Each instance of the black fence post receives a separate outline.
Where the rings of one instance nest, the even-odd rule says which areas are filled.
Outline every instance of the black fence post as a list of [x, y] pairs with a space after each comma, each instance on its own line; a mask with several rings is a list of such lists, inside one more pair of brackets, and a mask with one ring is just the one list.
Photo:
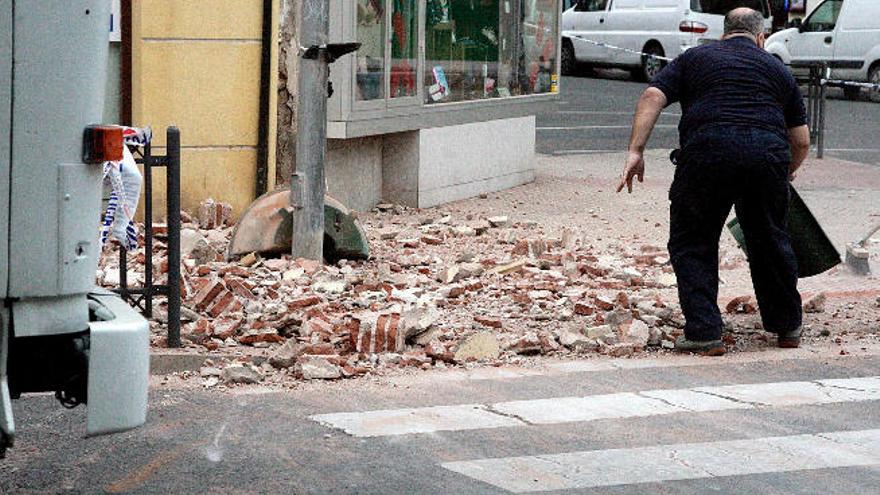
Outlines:
[[145, 207], [144, 224], [144, 251], [145, 255], [144, 288], [143, 300], [144, 304], [144, 316], [148, 318], [152, 318], [153, 275], [152, 270], [153, 225], [152, 218], [153, 213], [152, 174], [152, 168], [154, 164], [154, 158], [152, 154], [151, 144], [147, 143], [144, 148], [144, 158], [143, 162], [144, 176]]
[[180, 328], [180, 316], [181, 296], [180, 292], [181, 270], [181, 264], [180, 233], [181, 229], [180, 204], [180, 130], [176, 127], [168, 127], [167, 132], [166, 185], [166, 209], [168, 233], [167, 246], [168, 262], [167, 285], [167, 303], [168, 347], [181, 347]]

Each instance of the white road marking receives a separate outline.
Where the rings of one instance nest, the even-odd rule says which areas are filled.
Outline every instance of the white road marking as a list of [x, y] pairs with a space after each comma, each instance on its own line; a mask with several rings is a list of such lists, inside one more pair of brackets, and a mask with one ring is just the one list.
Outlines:
[[860, 148], [838, 148], [840, 149], [832, 148], [825, 148], [824, 151], [837, 152], [868, 152], [872, 153], [876, 152], [880, 152], [880, 149]]
[[501, 413], [517, 417], [534, 424], [557, 424], [562, 423], [662, 415], [685, 411], [683, 409], [667, 404], [662, 401], [632, 393], [618, 393], [620, 394], [599, 395], [584, 397], [572, 397], [517, 401], [495, 404], [492, 409]]
[[330, 427], [341, 429], [347, 433], [359, 437], [372, 437], [521, 426], [529, 424], [555, 424], [592, 421], [606, 419], [620, 419], [683, 413], [705, 412], [766, 407], [780, 407], [880, 400], [880, 377], [866, 377], [829, 380], [764, 383], [621, 393], [575, 397], [563, 397], [502, 402], [489, 405], [472, 404], [358, 412], [322, 414], [309, 418]]
[[[557, 130], [591, 130], [614, 129], [631, 129], [631, 125], [584, 125], [580, 126], [546, 126], [536, 127], [536, 129], [540, 131]], [[664, 124], [662, 125], [655, 125], [654, 129], [661, 128], [677, 129], [678, 125], [668, 125]]]
[[618, 153], [622, 154], [625, 153], [625, 150], [563, 150], [561, 151], [556, 151], [551, 154], [556, 155], [568, 155], [591, 154], [601, 154]]
[[[725, 386], [721, 387], [702, 387], [693, 390], [699, 392], [706, 393], [728, 399], [764, 406], [782, 407], [809, 404], [818, 404], [872, 400], [880, 400], [880, 391], [877, 387], [869, 388], [852, 380], [833, 382], [839, 385], [828, 384], [821, 382], [796, 382]], [[841, 387], [842, 383], [846, 388]]]
[[665, 481], [686, 480], [822, 469], [880, 465], [880, 429], [713, 442], [681, 444], [622, 449], [577, 452], [549, 455], [476, 460], [444, 463], [444, 468], [515, 493], [572, 489], [580, 489]]
[[310, 419], [331, 427], [339, 428], [354, 436], [361, 437], [369, 437], [399, 435], [444, 431], [521, 426], [521, 421], [488, 411], [485, 406], [470, 404], [468, 405], [442, 406], [406, 409], [330, 414], [311, 416]]
[[[614, 111], [592, 111], [570, 110], [560, 110], [556, 112], [559, 114], [571, 114], [594, 115], [619, 115], [623, 116], [632, 117], [634, 112]], [[677, 113], [668, 112], [664, 112], [659, 115], [664, 116], [677, 117], [681, 117], [681, 114]]]

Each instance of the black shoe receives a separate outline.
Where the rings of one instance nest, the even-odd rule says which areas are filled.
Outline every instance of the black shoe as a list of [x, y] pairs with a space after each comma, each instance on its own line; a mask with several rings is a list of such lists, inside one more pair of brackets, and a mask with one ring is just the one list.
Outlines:
[[701, 341], [693, 341], [681, 336], [675, 341], [675, 351], [683, 353], [693, 353], [706, 356], [723, 356], [726, 352], [726, 348], [721, 340]]
[[794, 349], [794, 348], [799, 348], [802, 334], [802, 327], [799, 327], [794, 330], [779, 333], [777, 339], [779, 348]]

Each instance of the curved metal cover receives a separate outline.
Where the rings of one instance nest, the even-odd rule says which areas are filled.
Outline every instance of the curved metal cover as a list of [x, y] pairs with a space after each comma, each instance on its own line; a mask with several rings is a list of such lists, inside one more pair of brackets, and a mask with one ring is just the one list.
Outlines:
[[[278, 254], [290, 252], [292, 231], [291, 216], [288, 209], [290, 202], [290, 188], [282, 188], [266, 194], [254, 201], [241, 216], [234, 230], [229, 245], [227, 255], [233, 257], [253, 252]], [[328, 250], [333, 250], [333, 258], [362, 259], [369, 256], [369, 247], [367, 238], [359, 222], [343, 204], [329, 196], [325, 196], [325, 237], [332, 240], [333, 246], [325, 246], [325, 258], [328, 254]]]

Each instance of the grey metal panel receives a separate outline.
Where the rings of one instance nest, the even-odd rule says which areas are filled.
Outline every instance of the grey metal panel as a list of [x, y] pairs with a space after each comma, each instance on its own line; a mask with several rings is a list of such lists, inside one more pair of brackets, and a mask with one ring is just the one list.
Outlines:
[[[91, 228], [76, 231], [66, 228], [59, 237], [59, 211], [58, 169], [62, 163], [81, 163], [83, 128], [89, 124], [99, 123], [103, 115], [108, 43], [109, 3], [105, 0], [68, 0], [64, 2], [47, 2], [43, 0], [17, 0], [15, 11], [15, 69], [13, 114], [15, 119], [11, 181], [10, 271], [9, 294], [15, 297], [57, 296], [60, 286], [78, 292], [93, 280], [93, 275], [81, 283], [61, 283], [63, 258], [71, 253], [61, 251], [82, 242], [95, 242], [98, 227], [99, 203], [72, 202], [65, 216], [95, 219]], [[77, 181], [83, 188], [80, 194], [101, 197], [100, 175], [84, 172], [87, 177], [99, 179]]]
[[[95, 217], [88, 213], [100, 210], [101, 195], [95, 193], [93, 185], [102, 181], [102, 168], [79, 163], [61, 165], [58, 169], [58, 181], [59, 195], [57, 201], [59, 216], [58, 228], [60, 269], [58, 294], [68, 294], [88, 291], [93, 287], [100, 253]], [[75, 232], [79, 235], [69, 235]]]
[[9, 196], [10, 134], [11, 124], [12, 56], [12, 2], [5, 1], [0, 3], [0, 299], [5, 298], [7, 293], [8, 273], [8, 234]]
[[81, 332], [88, 329], [89, 321], [87, 298], [86, 294], [76, 294], [78, 295], [17, 300], [12, 306], [12, 313], [16, 337], [39, 336]]

